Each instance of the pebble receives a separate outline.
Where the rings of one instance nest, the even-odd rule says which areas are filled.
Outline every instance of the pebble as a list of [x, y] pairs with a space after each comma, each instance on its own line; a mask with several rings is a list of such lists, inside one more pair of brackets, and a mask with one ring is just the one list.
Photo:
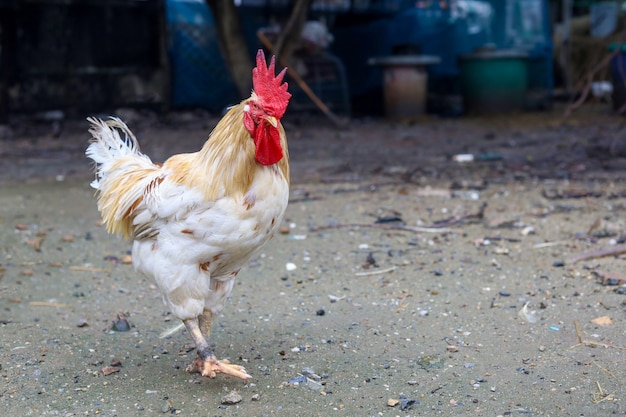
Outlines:
[[617, 288], [613, 290], [614, 293], [620, 295], [626, 295], [626, 287], [624, 286]]
[[303, 375], [299, 375], [290, 379], [289, 379], [288, 383], [292, 385], [298, 385], [306, 382], [307, 377]]
[[400, 394], [399, 396], [401, 400], [400, 408], [401, 410], [405, 410], [409, 409], [412, 405], [417, 404], [419, 404], [419, 400], [411, 399], [407, 397], [403, 394]]
[[297, 268], [296, 264], [290, 262], [285, 265], [287, 271], [293, 271], [297, 269]]
[[226, 405], [231, 405], [236, 404], [242, 401], [242, 397], [239, 393], [239, 392], [235, 390], [231, 390], [225, 395], [221, 398], [221, 404]]
[[306, 387], [314, 391], [322, 391], [323, 387], [323, 385], [321, 382], [317, 381], [316, 381], [310, 378], [306, 378]]
[[400, 400], [393, 398], [389, 398], [387, 401], [387, 406], [392, 407], [393, 407], [397, 406], [400, 402]]
[[161, 413], [166, 413], [170, 412], [171, 409], [172, 411], [172, 404], [171, 400], [168, 399], [163, 403], [161, 411], [163, 412]]
[[130, 331], [131, 326], [130, 325], [125, 317], [122, 313], [119, 313], [116, 319], [117, 320], [114, 320], [112, 325], [111, 330], [119, 332], [125, 332]]
[[417, 364], [424, 369], [428, 370], [433, 369], [443, 368], [444, 363], [444, 359], [438, 356], [425, 356], [418, 359]]

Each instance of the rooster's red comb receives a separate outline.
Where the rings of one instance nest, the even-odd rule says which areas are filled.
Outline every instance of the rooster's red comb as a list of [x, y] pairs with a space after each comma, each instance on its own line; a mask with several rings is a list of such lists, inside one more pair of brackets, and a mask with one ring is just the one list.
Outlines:
[[259, 49], [256, 58], [256, 67], [252, 70], [253, 76], [253, 88], [263, 108], [269, 115], [280, 119], [285, 112], [291, 95], [287, 90], [288, 84], [282, 82], [287, 69], [286, 67], [275, 77], [275, 56], [272, 57], [268, 68], [263, 50]]

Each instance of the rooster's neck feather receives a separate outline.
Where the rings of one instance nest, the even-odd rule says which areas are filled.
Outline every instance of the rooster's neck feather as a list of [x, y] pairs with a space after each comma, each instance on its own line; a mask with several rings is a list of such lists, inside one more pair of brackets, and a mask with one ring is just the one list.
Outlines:
[[[256, 171], [263, 168], [255, 159], [255, 146], [250, 134], [243, 124], [244, 106], [247, 100], [230, 109], [224, 117], [219, 121], [201, 150], [195, 153], [177, 155], [169, 159], [166, 163], [166, 167], [172, 171], [172, 179], [191, 188], [200, 188], [208, 201], [215, 200], [225, 195], [238, 196], [243, 196], [251, 187]], [[277, 164], [285, 179], [289, 180], [289, 171], [286, 140], [284, 131], [281, 126], [281, 143], [284, 155], [281, 161]]]

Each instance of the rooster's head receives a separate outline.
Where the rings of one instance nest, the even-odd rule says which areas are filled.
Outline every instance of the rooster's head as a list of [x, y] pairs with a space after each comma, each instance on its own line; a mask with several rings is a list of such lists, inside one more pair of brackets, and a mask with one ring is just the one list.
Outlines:
[[288, 84], [282, 82], [286, 68], [275, 77], [275, 57], [272, 58], [268, 68], [263, 51], [259, 50], [256, 57], [256, 67], [252, 70], [253, 78], [253, 91], [251, 97], [245, 102], [244, 111], [244, 124], [254, 140], [256, 148], [256, 160], [263, 165], [272, 165], [280, 161], [283, 156], [280, 135], [280, 121], [286, 110], [291, 95], [287, 90]]

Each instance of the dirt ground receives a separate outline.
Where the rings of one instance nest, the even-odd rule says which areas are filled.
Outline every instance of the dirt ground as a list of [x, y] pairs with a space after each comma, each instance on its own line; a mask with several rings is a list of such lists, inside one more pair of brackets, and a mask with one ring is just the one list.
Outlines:
[[[565, 121], [560, 110], [493, 117], [444, 119], [429, 116], [409, 125], [378, 120], [354, 120], [349, 128], [339, 131], [321, 119], [286, 118], [292, 169], [292, 192], [284, 228], [241, 273], [231, 299], [214, 329], [212, 341], [218, 355], [245, 366], [254, 378], [248, 383], [223, 377], [210, 380], [184, 371], [196, 354], [184, 330], [161, 339], [160, 334], [177, 324], [162, 304], [155, 286], [127, 264], [130, 245], [102, 230], [90, 184], [91, 167], [83, 155], [87, 138], [85, 121], [66, 123], [55, 139], [46, 124], [15, 126], [0, 142], [0, 408], [5, 416], [144, 416], [162, 415], [205, 416], [593, 416], [626, 415], [626, 277], [625, 266], [626, 150], [623, 118], [613, 115], [608, 105], [589, 105]], [[192, 113], [158, 119], [130, 112], [129, 126], [137, 133], [144, 151], [155, 160], [199, 148], [216, 120]], [[458, 162], [458, 154], [471, 154], [474, 161]]]

